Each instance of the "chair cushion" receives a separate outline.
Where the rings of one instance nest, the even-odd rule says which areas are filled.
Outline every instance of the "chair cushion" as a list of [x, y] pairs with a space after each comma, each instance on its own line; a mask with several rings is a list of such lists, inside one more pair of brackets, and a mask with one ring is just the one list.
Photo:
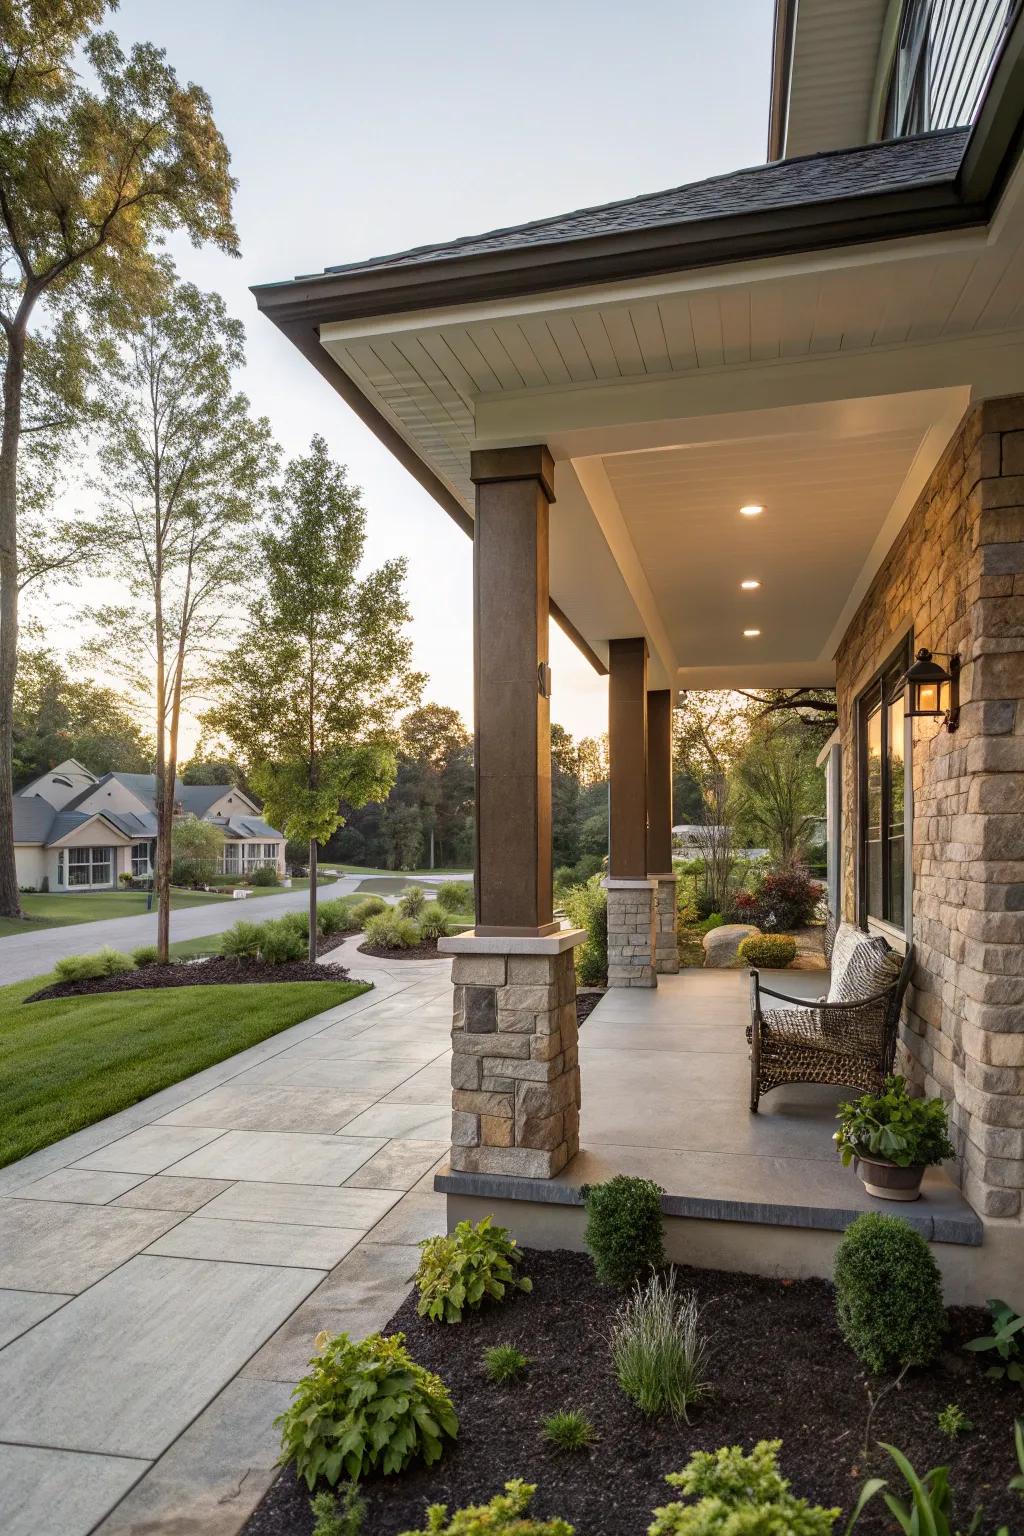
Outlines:
[[898, 981], [903, 959], [888, 945], [883, 936], [872, 936], [850, 924], [843, 923], [838, 930], [832, 956], [831, 980], [827, 1001], [845, 1003], [861, 1001], [884, 991]]

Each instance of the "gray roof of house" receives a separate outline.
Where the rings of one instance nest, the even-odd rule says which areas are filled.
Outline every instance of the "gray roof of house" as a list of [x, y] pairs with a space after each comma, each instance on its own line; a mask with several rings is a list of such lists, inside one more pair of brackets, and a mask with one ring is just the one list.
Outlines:
[[17, 794], [13, 799], [14, 843], [19, 844], [46, 844], [57, 811], [51, 804], [40, 796]]
[[429, 262], [632, 232], [668, 226], [891, 192], [949, 181], [958, 171], [970, 133], [967, 127], [763, 164], [666, 190], [448, 241], [324, 269], [330, 275], [393, 267], [408, 267]]
[[215, 817], [212, 822], [222, 829], [227, 840], [244, 840], [248, 838], [280, 839], [284, 835], [258, 816], [236, 816], [229, 818]]
[[[99, 788], [111, 781], [116, 781], [130, 790], [149, 808], [155, 809], [156, 778], [154, 774], [119, 772], [109, 772], [68, 801], [66, 808], [74, 809]], [[189, 811], [202, 817], [219, 799], [232, 792], [241, 793], [232, 785], [186, 785], [178, 778], [175, 783], [175, 798]]]

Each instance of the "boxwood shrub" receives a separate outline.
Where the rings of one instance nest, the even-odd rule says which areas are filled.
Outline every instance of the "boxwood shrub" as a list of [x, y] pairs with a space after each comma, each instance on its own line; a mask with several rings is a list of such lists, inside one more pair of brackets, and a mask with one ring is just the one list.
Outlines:
[[848, 1227], [837, 1250], [834, 1267], [837, 1319], [843, 1336], [862, 1363], [875, 1373], [928, 1363], [938, 1355], [946, 1328], [940, 1272], [926, 1240], [899, 1217], [873, 1212], [862, 1214]]
[[603, 1283], [623, 1288], [665, 1262], [661, 1202], [662, 1188], [651, 1180], [618, 1174], [606, 1183], [582, 1188], [587, 1218], [584, 1240], [593, 1260], [597, 1277]]

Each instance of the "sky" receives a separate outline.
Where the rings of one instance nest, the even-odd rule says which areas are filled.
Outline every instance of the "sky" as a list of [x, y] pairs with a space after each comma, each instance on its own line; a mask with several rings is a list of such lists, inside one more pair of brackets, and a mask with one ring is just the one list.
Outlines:
[[[124, 0], [109, 22], [125, 44], [146, 39], [164, 48], [177, 73], [207, 89], [239, 183], [235, 208], [242, 253], [240, 261], [177, 241], [170, 246], [183, 277], [219, 292], [248, 329], [248, 357], [243, 386], [289, 456], [306, 450], [311, 434], [320, 432], [363, 491], [369, 514], [368, 563], [406, 555], [416, 664], [431, 675], [426, 697], [456, 707], [469, 721], [472, 708], [471, 543], [269, 321], [257, 314], [249, 285], [673, 186], [765, 160], [773, 0], [505, 0], [391, 0], [386, 5], [320, 0]], [[578, 737], [606, 730], [606, 685], [555, 627], [551, 628], [552, 716]]]

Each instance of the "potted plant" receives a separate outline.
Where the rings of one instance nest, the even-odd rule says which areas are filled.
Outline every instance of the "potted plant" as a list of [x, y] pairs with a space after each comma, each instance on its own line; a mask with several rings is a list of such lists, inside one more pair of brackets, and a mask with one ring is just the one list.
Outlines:
[[854, 1159], [856, 1170], [869, 1194], [882, 1199], [917, 1200], [924, 1169], [956, 1154], [949, 1139], [946, 1107], [942, 1099], [911, 1098], [906, 1080], [899, 1076], [888, 1076], [880, 1094], [866, 1094], [856, 1102], [839, 1105], [840, 1128], [834, 1136], [845, 1167]]

